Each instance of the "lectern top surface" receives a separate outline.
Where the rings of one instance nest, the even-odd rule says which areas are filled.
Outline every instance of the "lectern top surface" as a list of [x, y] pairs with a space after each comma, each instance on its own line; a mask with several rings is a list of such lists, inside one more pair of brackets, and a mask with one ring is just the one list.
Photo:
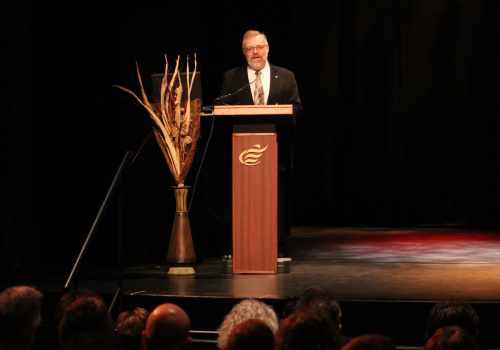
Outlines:
[[293, 105], [289, 104], [284, 105], [220, 105], [214, 107], [214, 115], [218, 116], [225, 116], [252, 115], [293, 115]]

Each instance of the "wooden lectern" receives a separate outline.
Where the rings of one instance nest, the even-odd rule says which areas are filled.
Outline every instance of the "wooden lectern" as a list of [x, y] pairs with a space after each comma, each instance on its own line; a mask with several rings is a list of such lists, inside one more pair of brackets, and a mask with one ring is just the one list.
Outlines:
[[233, 273], [250, 274], [277, 274], [277, 260], [278, 254], [277, 239], [278, 185], [277, 181], [278, 157], [276, 126], [283, 125], [289, 125], [293, 119], [293, 105], [226, 105], [214, 107], [215, 118], [229, 118], [233, 125], [232, 160], [232, 217], [233, 247]]

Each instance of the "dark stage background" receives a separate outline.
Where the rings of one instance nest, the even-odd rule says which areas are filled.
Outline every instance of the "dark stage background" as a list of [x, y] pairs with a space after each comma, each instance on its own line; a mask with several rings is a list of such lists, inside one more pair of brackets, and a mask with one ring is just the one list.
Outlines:
[[[3, 94], [0, 136], [2, 155], [0, 193], [3, 273], [12, 276], [28, 267], [69, 271], [126, 150], [137, 152], [152, 129], [147, 114], [111, 85], [118, 84], [139, 91], [134, 62], [138, 61], [145, 84], [150, 84], [149, 74], [164, 71], [164, 53], [172, 66], [178, 54], [184, 66], [188, 54], [192, 65], [195, 52], [202, 78], [205, 105], [210, 105], [218, 93], [224, 71], [245, 62], [240, 48], [242, 35], [248, 28], [266, 32], [270, 45], [269, 61], [295, 72], [305, 111], [295, 130], [295, 160], [293, 206], [293, 226], [429, 226], [498, 227], [499, 166], [497, 129], [498, 63], [494, 52], [499, 41], [496, 2], [471, 0], [401, 1], [345, 1], [294, 0], [268, 3], [261, 11], [236, 10], [231, 2], [145, 2], [126, 4], [119, 2], [65, 2], [58, 5], [11, 0], [4, 8], [8, 27], [2, 58]], [[155, 141], [150, 138], [124, 177], [121, 194], [125, 261], [130, 262], [164, 262], [173, 218], [174, 202], [170, 186], [175, 185]], [[231, 149], [224, 126], [217, 123], [196, 190], [190, 217], [199, 260], [205, 255], [231, 252], [227, 193], [220, 188], [230, 183], [230, 173], [221, 165]], [[92, 246], [89, 264], [115, 261], [116, 251], [118, 202], [113, 203]], [[210, 119], [204, 121], [197, 157], [201, 156], [208, 137]], [[192, 168], [188, 184], [193, 185], [197, 167]]]

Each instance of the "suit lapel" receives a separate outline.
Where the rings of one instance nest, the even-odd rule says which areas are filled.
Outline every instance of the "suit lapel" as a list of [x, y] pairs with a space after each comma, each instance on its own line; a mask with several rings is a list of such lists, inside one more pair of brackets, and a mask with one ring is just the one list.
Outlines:
[[267, 101], [267, 104], [273, 104], [273, 97], [276, 90], [276, 88], [279, 82], [279, 76], [276, 69], [275, 69], [273, 65], [270, 64], [270, 86], [269, 93]]

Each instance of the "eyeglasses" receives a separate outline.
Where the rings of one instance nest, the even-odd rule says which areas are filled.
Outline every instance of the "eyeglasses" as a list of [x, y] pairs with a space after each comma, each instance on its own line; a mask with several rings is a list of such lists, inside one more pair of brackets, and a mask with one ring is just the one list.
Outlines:
[[245, 53], [252, 52], [255, 50], [260, 51], [264, 50], [268, 45], [259, 45], [251, 47], [243, 48], [243, 50]]

